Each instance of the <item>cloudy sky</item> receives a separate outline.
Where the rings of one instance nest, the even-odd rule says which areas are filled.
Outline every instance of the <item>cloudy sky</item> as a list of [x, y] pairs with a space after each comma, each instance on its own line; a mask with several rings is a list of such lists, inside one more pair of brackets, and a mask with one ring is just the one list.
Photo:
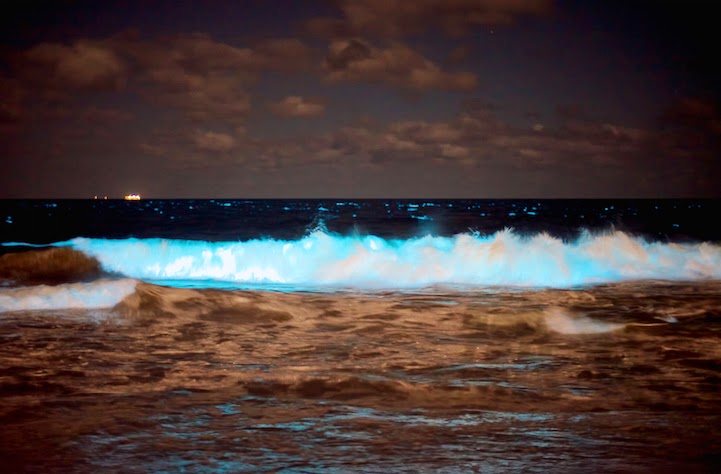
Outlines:
[[721, 114], [718, 107], [721, 80], [712, 46], [719, 38], [712, 1], [632, 0], [341, 0], [133, 1], [30, 0], [4, 8], [0, 29], [0, 198], [121, 196], [133, 191], [149, 197], [692, 197], [721, 196]]

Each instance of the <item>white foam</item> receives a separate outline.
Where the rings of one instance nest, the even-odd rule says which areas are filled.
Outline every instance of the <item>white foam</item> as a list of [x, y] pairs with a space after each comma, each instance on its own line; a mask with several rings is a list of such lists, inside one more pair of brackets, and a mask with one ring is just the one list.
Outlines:
[[119, 280], [101, 280], [88, 283], [76, 283], [53, 286], [42, 285], [38, 286], [15, 288], [0, 288], [0, 312], [28, 310], [84, 309], [110, 308], [114, 306], [135, 291], [136, 281], [132, 279], [121, 279]]
[[544, 317], [546, 325], [549, 329], [557, 333], [573, 335], [580, 334], [585, 334], [602, 333], [614, 331], [622, 328], [626, 325], [615, 323], [610, 323], [596, 320], [580, 315], [575, 315], [562, 308], [556, 307], [552, 307], [544, 312]]

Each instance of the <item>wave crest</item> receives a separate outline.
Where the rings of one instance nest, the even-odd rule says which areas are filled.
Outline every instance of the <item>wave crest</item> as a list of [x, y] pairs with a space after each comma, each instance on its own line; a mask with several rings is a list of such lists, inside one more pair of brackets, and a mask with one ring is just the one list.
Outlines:
[[438, 284], [540, 287], [563, 287], [630, 280], [657, 279], [682, 280], [721, 279], [721, 247], [710, 243], [686, 244], [651, 242], [620, 232], [597, 235], [586, 234], [574, 242], [565, 242], [546, 234], [524, 237], [507, 230], [488, 236], [461, 234], [451, 237], [428, 236], [394, 241], [374, 236], [339, 236], [317, 231], [299, 240], [288, 241], [268, 239], [233, 242], [211, 242], [156, 239], [132, 239], [116, 240], [79, 238], [57, 245], [66, 245], [97, 259], [105, 270], [144, 280], [169, 282], [188, 281], [228, 282], [238, 284], [275, 284], [366, 288], [370, 289], [424, 287]]

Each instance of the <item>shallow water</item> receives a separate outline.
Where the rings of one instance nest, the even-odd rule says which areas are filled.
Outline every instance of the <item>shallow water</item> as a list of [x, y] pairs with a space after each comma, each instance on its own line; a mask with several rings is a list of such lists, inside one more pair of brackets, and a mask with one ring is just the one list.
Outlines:
[[565, 289], [473, 288], [434, 287], [401, 291], [286, 292], [169, 288], [136, 281], [136, 289], [113, 308], [9, 311], [0, 316], [0, 465], [4, 472], [648, 472], [718, 472], [721, 462], [721, 283], [714, 281], [681, 282], [636, 281]]

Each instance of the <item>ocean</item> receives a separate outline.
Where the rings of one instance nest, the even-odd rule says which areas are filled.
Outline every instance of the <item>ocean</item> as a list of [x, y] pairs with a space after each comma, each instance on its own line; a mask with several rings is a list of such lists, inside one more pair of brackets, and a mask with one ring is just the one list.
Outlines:
[[242, 473], [535, 472], [718, 472], [721, 468], [721, 200], [214, 200], [0, 200], [0, 471], [5, 472]]

